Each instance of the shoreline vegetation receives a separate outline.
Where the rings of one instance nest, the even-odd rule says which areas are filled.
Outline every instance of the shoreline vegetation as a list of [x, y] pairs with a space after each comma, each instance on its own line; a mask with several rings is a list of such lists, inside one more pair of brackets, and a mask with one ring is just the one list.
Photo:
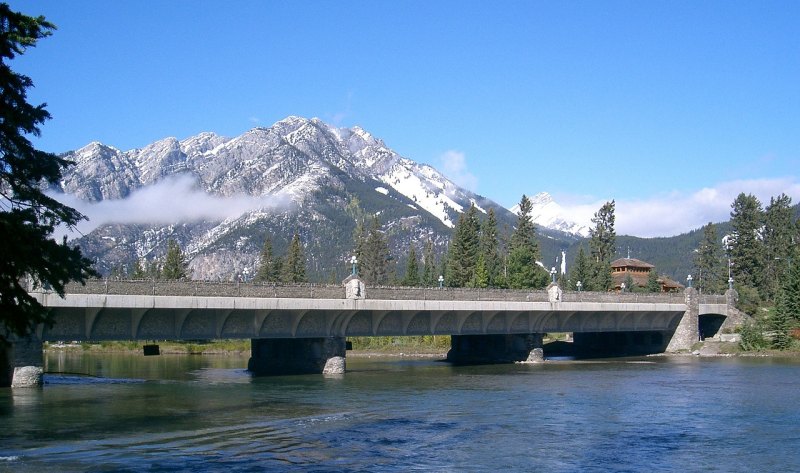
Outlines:
[[[44, 347], [45, 351], [59, 351], [105, 353], [133, 353], [143, 354], [143, 345], [157, 344], [161, 355], [199, 355], [240, 356], [250, 354], [250, 340], [239, 340], [156, 341], [113, 341], [91, 342], [45, 342]], [[369, 357], [386, 356], [430, 358], [445, 357], [450, 347], [450, 336], [414, 336], [412, 337], [351, 337], [347, 340], [352, 343], [352, 350], [348, 350], [347, 357]], [[661, 353], [648, 356], [689, 356], [722, 357], [740, 356], [745, 357], [800, 357], [800, 349], [782, 350], [769, 349], [759, 350], [744, 350], [735, 342], [704, 341], [699, 342], [689, 351], [678, 353]], [[551, 338], [545, 338], [544, 348], [547, 355], [549, 345], [551, 354], [555, 356], [562, 354], [565, 342], [562, 335]]]

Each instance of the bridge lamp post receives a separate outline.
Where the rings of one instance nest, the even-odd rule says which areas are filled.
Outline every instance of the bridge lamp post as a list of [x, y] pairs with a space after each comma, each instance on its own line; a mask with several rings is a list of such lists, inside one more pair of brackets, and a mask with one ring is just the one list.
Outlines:
[[350, 261], [352, 265], [352, 274], [354, 277], [357, 273], [357, 263], [358, 261], [355, 255], [351, 257]]
[[551, 267], [551, 269], [550, 274], [552, 279], [552, 283], [555, 284], [556, 282], [556, 271], [555, 267]]
[[729, 277], [728, 282], [730, 291], [731, 289], [732, 291], [733, 287], [734, 279], [731, 277]]
[[693, 277], [690, 273], [687, 277], [687, 284], [690, 289], [692, 286]]
[[626, 285], [623, 281], [621, 284], [621, 292], [624, 293], [626, 288]]
[[581, 281], [577, 281], [576, 285], [578, 293], [579, 292], [581, 292], [582, 288], [582, 283]]
[[443, 275], [440, 275], [438, 278], [439, 286], [440, 290], [443, 286], [444, 279]]

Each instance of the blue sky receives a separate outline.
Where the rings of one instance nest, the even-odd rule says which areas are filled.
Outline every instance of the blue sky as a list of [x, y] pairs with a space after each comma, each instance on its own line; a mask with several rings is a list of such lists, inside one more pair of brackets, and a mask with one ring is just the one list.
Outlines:
[[782, 191], [800, 200], [800, 2], [794, 1], [499, 1], [362, 1], [167, 1], [10, 1], [11, 6], [28, 14], [45, 15], [59, 29], [11, 66], [35, 80], [31, 100], [47, 103], [53, 119], [44, 126], [36, 145], [53, 152], [72, 150], [96, 140], [127, 150], [170, 136], [185, 138], [206, 130], [233, 137], [255, 126], [267, 126], [289, 115], [315, 117], [340, 126], [360, 125], [407, 158], [432, 164], [453, 179], [510, 208], [522, 195], [548, 191], [578, 220], [585, 220], [606, 200], [617, 200], [617, 232], [646, 236], [677, 234], [728, 217], [731, 202], [739, 191], [755, 193], [765, 202]]

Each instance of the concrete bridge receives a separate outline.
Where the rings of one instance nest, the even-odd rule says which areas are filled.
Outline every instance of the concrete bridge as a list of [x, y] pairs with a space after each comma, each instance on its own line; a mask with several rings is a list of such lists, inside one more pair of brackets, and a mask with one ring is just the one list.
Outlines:
[[5, 356], [12, 385], [36, 384], [41, 379], [42, 341], [252, 339], [249, 369], [257, 374], [344, 372], [346, 336], [452, 335], [452, 345], [447, 359], [454, 362], [503, 362], [541, 359], [542, 334], [550, 332], [573, 332], [575, 345], [601, 349], [613, 347], [632, 353], [688, 350], [700, 337], [702, 326], [708, 335], [741, 322], [741, 315], [734, 307], [735, 291], [722, 296], [700, 296], [693, 288], [679, 294], [564, 292], [554, 285], [540, 291], [480, 289], [365, 287], [358, 278], [348, 278], [343, 285], [290, 285], [217, 283], [194, 281], [89, 281], [85, 286], [69, 285], [65, 299], [46, 291], [31, 292], [49, 310], [55, 324], [50, 327], [40, 327], [32, 340], [18, 340]]

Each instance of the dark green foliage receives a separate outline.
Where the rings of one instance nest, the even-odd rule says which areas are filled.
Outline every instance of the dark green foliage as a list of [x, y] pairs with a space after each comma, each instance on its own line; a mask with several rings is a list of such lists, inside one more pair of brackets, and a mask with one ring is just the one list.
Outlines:
[[795, 228], [792, 216], [791, 203], [791, 198], [782, 193], [778, 198], [771, 198], [770, 203], [765, 212], [763, 235], [764, 256], [763, 283], [761, 287], [761, 294], [767, 300], [773, 300], [779, 289], [783, 278], [787, 271], [792, 250], [793, 236]]
[[419, 275], [418, 262], [416, 252], [414, 245], [410, 245], [408, 257], [408, 261], [405, 275], [402, 281], [402, 285], [407, 286], [418, 286], [420, 282]]
[[290, 283], [302, 283], [307, 282], [306, 269], [307, 262], [303, 251], [303, 247], [300, 240], [299, 234], [295, 233], [290, 244], [286, 259], [282, 269], [283, 273], [283, 281]]
[[423, 253], [423, 264], [422, 285], [428, 287], [432, 287], [436, 285], [437, 276], [436, 263], [433, 251], [433, 245], [431, 241], [427, 239]]
[[133, 270], [131, 274], [131, 279], [145, 279], [147, 276], [144, 268], [140, 260], [136, 259], [133, 264], [134, 264]]
[[161, 275], [162, 278], [168, 280], [179, 280], [187, 278], [188, 272], [188, 264], [180, 247], [176, 241], [172, 239], [169, 239], [167, 245], [167, 251]]
[[586, 256], [582, 244], [578, 250], [578, 254], [573, 265], [571, 267], [569, 279], [570, 281], [570, 289], [577, 290], [577, 283], [581, 281], [582, 290], [587, 290], [587, 286], [590, 276], [590, 270], [589, 261]]
[[722, 246], [717, 234], [715, 226], [710, 221], [703, 229], [703, 237], [697, 250], [694, 255], [694, 272], [696, 280], [696, 287], [700, 292], [712, 294], [723, 292], [727, 284], [722, 280], [727, 278], [727, 273], [723, 272], [725, 266], [722, 259]]
[[627, 292], [632, 292], [636, 289], [632, 276], [629, 274], [627, 274], [623, 282], [625, 285], [625, 289], [623, 289]]
[[377, 285], [384, 285], [388, 284], [390, 280], [389, 261], [390, 255], [387, 240], [385, 234], [381, 230], [380, 223], [377, 217], [373, 217], [369, 228], [357, 241], [356, 251], [359, 264], [359, 274], [368, 284]]
[[790, 348], [792, 341], [790, 334], [793, 320], [788, 307], [787, 308], [789, 295], [785, 291], [780, 291], [777, 295], [775, 310], [770, 320], [773, 333], [772, 344], [773, 348], [784, 350]]
[[271, 240], [268, 236], [265, 240], [260, 256], [259, 268], [254, 279], [256, 282], [278, 281], [280, 277], [280, 273], [276, 267]]
[[39, 39], [49, 36], [55, 27], [42, 17], [33, 18], [11, 10], [7, 4], [0, 3], [0, 236], [0, 344], [11, 334], [26, 336], [40, 323], [50, 324], [50, 318], [42, 306], [27, 292], [22, 278], [29, 278], [34, 285], [49, 287], [60, 295], [64, 295], [64, 286], [71, 281], [82, 281], [95, 274], [91, 267], [91, 261], [83, 257], [79, 248], [56, 243], [51, 236], [60, 223], [72, 229], [83, 217], [79, 212], [60, 203], [42, 192], [42, 184], [56, 185], [61, 178], [63, 170], [71, 163], [53, 154], [37, 150], [27, 138], [40, 135], [39, 126], [51, 117], [43, 104], [36, 106], [27, 103], [27, 90], [34, 85], [30, 78], [12, 71], [9, 62], [30, 47], [34, 47]]
[[479, 237], [480, 224], [475, 206], [471, 205], [469, 210], [461, 214], [455, 227], [453, 239], [449, 248], [447, 273], [448, 277], [447, 284], [451, 287], [466, 287], [473, 280], [479, 253]]
[[769, 347], [769, 343], [764, 334], [764, 325], [761, 319], [755, 319], [757, 320], [747, 322], [738, 329], [741, 337], [740, 346], [744, 351], [754, 351], [763, 350]]
[[646, 288], [647, 292], [655, 293], [663, 291], [661, 285], [658, 280], [658, 274], [656, 268], [652, 268], [649, 273], [648, 276]]
[[[488, 211], [486, 219], [481, 226], [480, 244], [480, 256], [478, 262], [480, 266], [482, 257], [484, 269], [479, 270], [482, 272], [485, 270], [485, 278], [483, 274], [475, 279], [480, 280], [486, 279], [486, 286], [497, 287], [502, 285], [501, 276], [503, 261], [501, 255], [498, 234], [496, 213], [491, 207]], [[478, 267], [476, 267], [476, 272], [478, 271]]]
[[610, 264], [615, 253], [616, 235], [614, 227], [615, 223], [615, 200], [610, 202], [606, 202], [594, 215], [592, 219], [594, 226], [590, 231], [591, 267], [592, 271], [588, 287], [594, 291], [606, 291], [612, 288], [611, 268]]
[[732, 232], [730, 246], [730, 253], [733, 265], [732, 270], [734, 279], [738, 285], [753, 288], [760, 288], [763, 280], [763, 260], [764, 250], [763, 243], [759, 236], [764, 220], [761, 204], [755, 196], [740, 193], [732, 204], [731, 220]]
[[524, 194], [521, 199], [517, 223], [516, 227], [511, 237], [508, 259], [507, 283], [510, 288], [543, 288], [548, 284], [549, 278], [547, 271], [536, 264], [540, 257], [535, 228], [531, 218], [532, 203]]

